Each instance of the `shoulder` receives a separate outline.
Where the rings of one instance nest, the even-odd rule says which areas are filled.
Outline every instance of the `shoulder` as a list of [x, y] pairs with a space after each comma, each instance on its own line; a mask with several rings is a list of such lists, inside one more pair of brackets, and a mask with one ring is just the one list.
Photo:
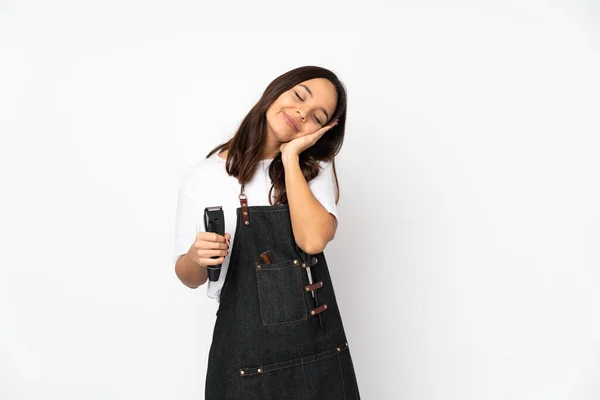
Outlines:
[[320, 161], [318, 162], [319, 166], [319, 170], [320, 169], [317, 175], [314, 179], [318, 179], [317, 178], [321, 179], [329, 176], [333, 176], [333, 165], [331, 161]]
[[318, 162], [321, 169], [322, 170], [328, 168], [332, 168], [332, 161], [320, 161]]
[[213, 183], [214, 180], [218, 180], [220, 176], [219, 172], [225, 172], [224, 163], [222, 163], [216, 157], [214, 153], [210, 158], [201, 158], [185, 170], [180, 180], [179, 189], [189, 194], [197, 192], [202, 187], [209, 183]]

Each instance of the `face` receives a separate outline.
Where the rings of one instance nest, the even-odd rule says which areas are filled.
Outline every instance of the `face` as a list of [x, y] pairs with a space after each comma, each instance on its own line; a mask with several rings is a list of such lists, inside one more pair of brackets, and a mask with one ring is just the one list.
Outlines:
[[328, 80], [324, 78], [317, 78], [302, 82], [280, 95], [271, 105], [266, 113], [268, 134], [274, 136], [276, 140], [283, 143], [299, 137], [314, 133], [326, 125], [333, 114], [337, 101], [337, 93], [334, 85]]

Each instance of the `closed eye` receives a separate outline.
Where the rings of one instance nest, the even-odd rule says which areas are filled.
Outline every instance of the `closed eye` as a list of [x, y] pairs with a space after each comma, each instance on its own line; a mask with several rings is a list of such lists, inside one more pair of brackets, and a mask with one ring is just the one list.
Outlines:
[[[304, 101], [298, 94], [295, 90], [294, 92], [296, 96], [299, 100]], [[316, 114], [314, 117], [318, 124], [323, 125], [320, 120], [316, 117]]]

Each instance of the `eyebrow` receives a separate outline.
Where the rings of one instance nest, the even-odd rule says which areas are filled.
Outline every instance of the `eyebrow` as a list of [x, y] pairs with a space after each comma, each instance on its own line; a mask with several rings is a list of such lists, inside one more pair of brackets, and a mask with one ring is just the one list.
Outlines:
[[[299, 86], [301, 86], [312, 96], [313, 96], [312, 92], [309, 88], [309, 87], [304, 84], [299, 84]], [[328, 113], [324, 107], [319, 108], [323, 111], [326, 116], [327, 120], [331, 119]]]

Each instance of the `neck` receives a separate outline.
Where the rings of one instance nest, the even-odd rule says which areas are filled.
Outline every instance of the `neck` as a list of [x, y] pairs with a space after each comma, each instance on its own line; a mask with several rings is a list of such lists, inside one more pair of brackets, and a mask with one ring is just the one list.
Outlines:
[[281, 142], [277, 140], [274, 132], [267, 126], [267, 130], [266, 143], [263, 149], [263, 159], [271, 159], [276, 157], [280, 152], [280, 148]]
[[[267, 142], [263, 150], [263, 159], [274, 159], [280, 152], [279, 148], [282, 143], [275, 139], [275, 135], [268, 131], [267, 138]], [[228, 152], [228, 149], [221, 152], [221, 153], [217, 152], [218, 156], [226, 160]]]

